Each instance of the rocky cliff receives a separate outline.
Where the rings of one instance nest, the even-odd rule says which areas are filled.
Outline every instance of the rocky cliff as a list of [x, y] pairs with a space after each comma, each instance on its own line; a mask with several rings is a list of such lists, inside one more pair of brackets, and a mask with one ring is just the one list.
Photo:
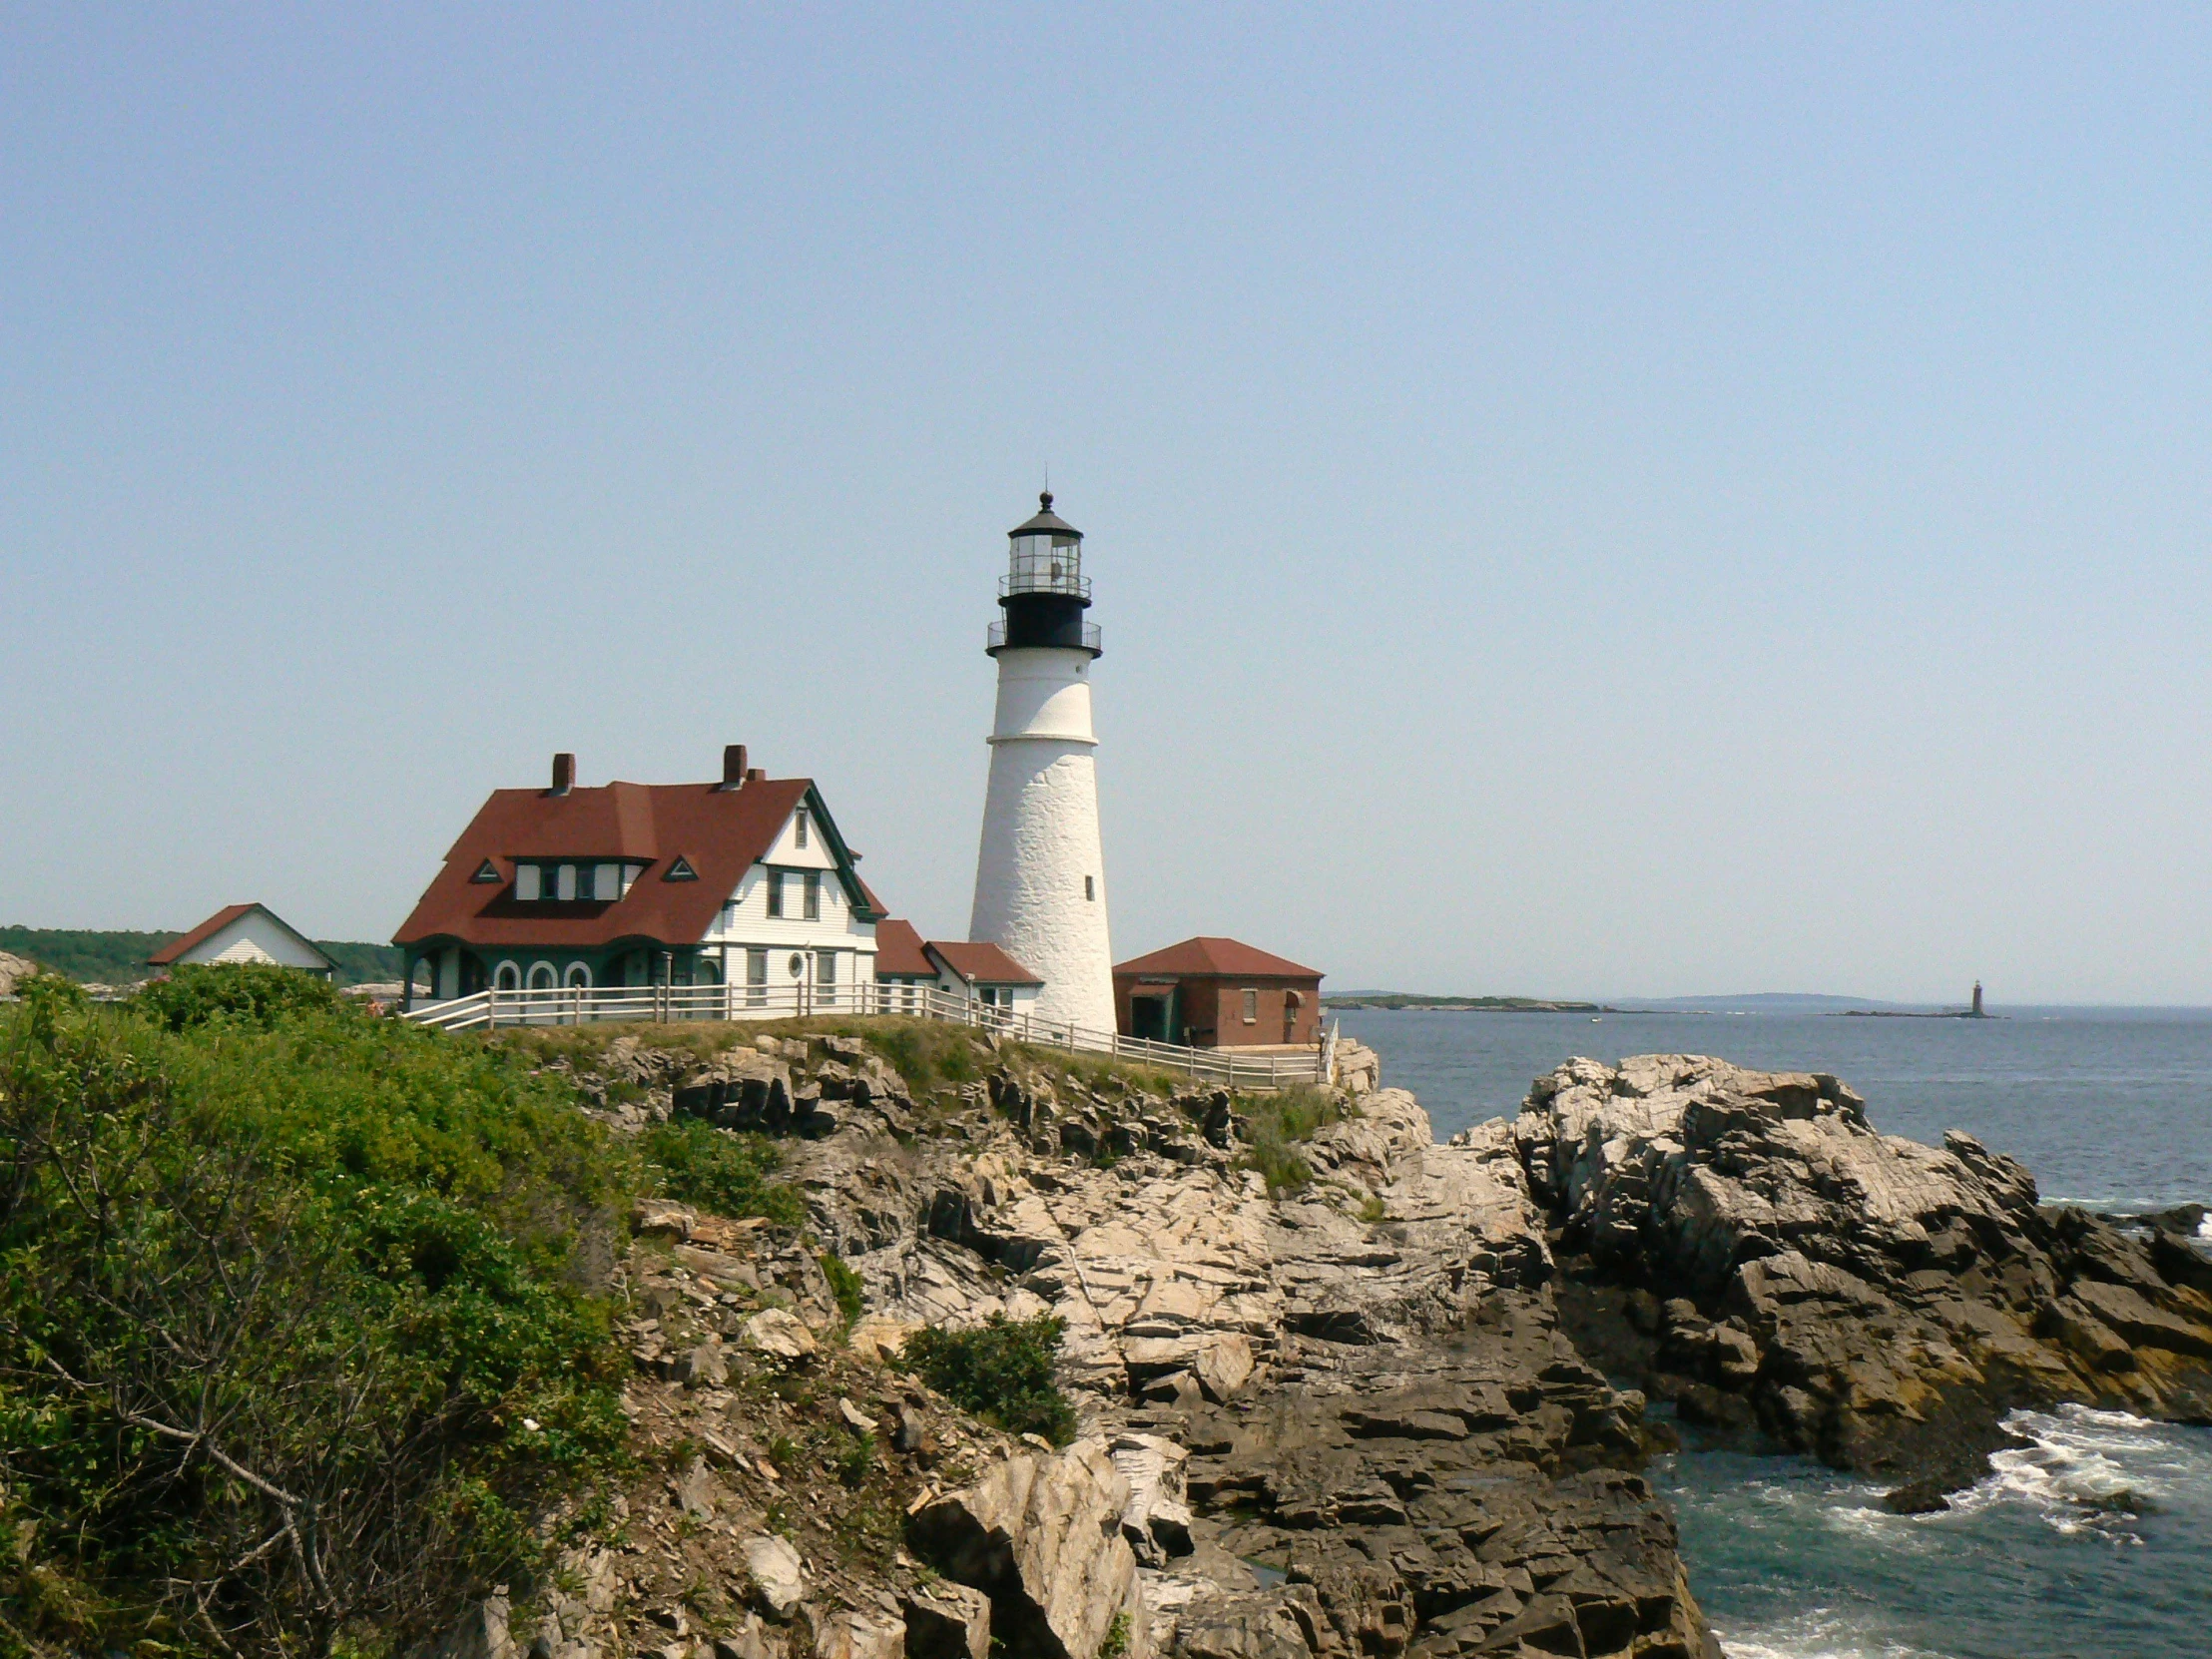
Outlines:
[[1583, 1350], [1693, 1420], [1899, 1481], [1898, 1505], [1938, 1503], [1942, 1491], [1980, 1476], [2009, 1408], [2071, 1399], [2184, 1421], [2212, 1417], [2212, 1266], [2187, 1238], [2150, 1227], [2123, 1228], [2077, 1209], [2039, 1207], [2033, 1177], [2019, 1164], [1954, 1131], [1936, 1149], [1875, 1131], [1857, 1094], [1832, 1075], [1753, 1073], [1701, 1056], [1640, 1056], [1614, 1068], [1577, 1060], [1538, 1081], [1511, 1132], [1532, 1195], [1553, 1221], [1564, 1273], [1558, 1299]]
[[[2203, 1415], [2212, 1399], [2212, 1267], [2183, 1239], [2134, 1236], [2083, 1214], [2039, 1209], [2025, 1171], [1957, 1135], [1939, 1151], [1876, 1134], [1842, 1083], [1675, 1056], [1568, 1066], [1536, 1085], [1522, 1114], [1435, 1145], [1425, 1113], [1402, 1091], [1373, 1091], [1298, 1147], [1299, 1171], [1272, 1192], [1250, 1149], [1252, 1102], [1158, 1087], [1116, 1069], [1003, 1048], [973, 1081], [914, 1088], [856, 1036], [763, 1038], [702, 1059], [623, 1046], [583, 1083], [612, 1121], [672, 1110], [783, 1139], [815, 1241], [668, 1208], [640, 1218], [651, 1252], [633, 1261], [636, 1422], [695, 1460], [631, 1497], [631, 1548], [576, 1556], [577, 1594], [535, 1615], [547, 1659], [650, 1647], [674, 1659], [807, 1659], [808, 1651], [970, 1659], [1396, 1659], [1396, 1655], [1557, 1654], [1673, 1659], [1718, 1655], [1678, 1558], [1673, 1523], [1639, 1471], [1672, 1430], [1646, 1420], [1647, 1397], [1747, 1439], [1893, 1473], [1919, 1502], [1973, 1474], [2010, 1404], [2077, 1397], [2164, 1415]], [[1074, 1445], [1015, 1439], [963, 1419], [899, 1369], [906, 1333], [1049, 1313], [1066, 1322], [1062, 1372], [1083, 1419]], [[831, 1248], [859, 1274], [867, 1310], [846, 1337], [811, 1252]], [[842, 1487], [794, 1473], [850, 1459], [844, 1436], [879, 1459]]]

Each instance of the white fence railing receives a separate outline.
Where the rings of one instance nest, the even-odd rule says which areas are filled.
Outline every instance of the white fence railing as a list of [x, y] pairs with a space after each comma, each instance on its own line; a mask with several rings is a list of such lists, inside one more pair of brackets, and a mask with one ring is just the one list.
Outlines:
[[1334, 1028], [1317, 1048], [1285, 1053], [1242, 1054], [1233, 1049], [1204, 1049], [1124, 1036], [1065, 1023], [1049, 1023], [932, 986], [867, 982], [830, 987], [762, 985], [749, 983], [487, 990], [417, 1006], [403, 1016], [411, 1022], [445, 1031], [621, 1022], [750, 1021], [849, 1014], [926, 1018], [999, 1031], [1020, 1042], [1135, 1060], [1203, 1082], [1238, 1088], [1276, 1089], [1331, 1079], [1336, 1037]]

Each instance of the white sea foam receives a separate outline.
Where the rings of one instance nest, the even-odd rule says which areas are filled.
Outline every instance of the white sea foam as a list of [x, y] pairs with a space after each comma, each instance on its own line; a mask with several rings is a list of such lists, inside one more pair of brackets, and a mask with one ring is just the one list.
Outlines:
[[1715, 1631], [1731, 1659], [1946, 1659], [1940, 1652], [1854, 1628], [1850, 1619], [1821, 1606], [1770, 1625], [1755, 1627], [1718, 1626]]
[[2113, 1502], [2128, 1498], [2155, 1500], [2168, 1494], [2176, 1482], [2203, 1478], [2179, 1445], [2156, 1424], [2132, 1414], [2068, 1404], [2049, 1412], [2016, 1409], [2005, 1420], [2005, 1428], [2032, 1441], [2027, 1447], [1991, 1453], [1991, 1474], [1968, 1491], [1953, 1496], [1951, 1513], [1969, 1515], [1999, 1504], [2025, 1504], [2060, 1534], [2098, 1533], [2117, 1543], [2142, 1543], [2128, 1525], [2132, 1517]]
[[2212, 1212], [2208, 1212], [2200, 1221], [2197, 1230], [2197, 1236], [2207, 1240], [2212, 1240]]

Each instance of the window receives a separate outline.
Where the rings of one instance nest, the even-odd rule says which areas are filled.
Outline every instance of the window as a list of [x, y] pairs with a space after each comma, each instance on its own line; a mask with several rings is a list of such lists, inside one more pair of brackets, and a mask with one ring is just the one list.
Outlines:
[[810, 814], [803, 808], [795, 815], [795, 841], [798, 848], [807, 848], [810, 844]]
[[621, 882], [618, 897], [626, 896], [632, 885], [642, 871], [643, 866], [635, 863], [626, 863], [622, 865]]
[[1087, 901], [1095, 901], [1096, 896], [1095, 887], [1095, 877], [1091, 875], [1085, 875], [1084, 880], [1085, 897]]
[[545, 990], [555, 988], [557, 981], [556, 970], [550, 962], [540, 960], [533, 964], [529, 973], [529, 988], [533, 990]]
[[493, 983], [495, 989], [501, 991], [515, 991], [521, 988], [521, 976], [519, 967], [513, 961], [503, 961], [496, 967]]
[[781, 917], [785, 915], [783, 871], [771, 868], [767, 872], [765, 878], [767, 914], [771, 917]]
[[750, 1005], [757, 1006], [765, 1005], [767, 1000], [768, 962], [769, 952], [764, 948], [754, 948], [747, 951], [746, 974], [748, 988], [747, 1000]]
[[821, 904], [822, 884], [820, 871], [806, 871], [803, 880], [803, 919], [819, 920], [821, 916]]
[[541, 869], [537, 864], [526, 863], [516, 865], [515, 896], [517, 900], [527, 902], [537, 901], [541, 895]]
[[592, 982], [590, 969], [586, 964], [579, 962], [570, 965], [566, 972], [565, 979], [567, 986], [572, 989], [589, 989]]
[[601, 862], [593, 867], [591, 891], [590, 896], [599, 901], [611, 901], [619, 898], [623, 889], [622, 866], [612, 862]]
[[494, 861], [487, 857], [480, 864], [471, 878], [472, 882], [485, 883], [499, 882], [502, 878]]
[[1243, 1007], [1243, 1022], [1247, 1024], [1256, 1024], [1258, 1020], [1258, 992], [1256, 988], [1247, 988], [1242, 991]]
[[816, 980], [818, 988], [833, 994], [837, 982], [836, 953], [832, 950], [824, 949], [817, 953]]
[[578, 867], [571, 863], [562, 863], [557, 870], [556, 896], [561, 901], [568, 902], [576, 900], [578, 888]]
[[695, 869], [684, 855], [679, 854], [674, 860], [664, 878], [669, 881], [684, 881], [695, 880], [699, 878]]

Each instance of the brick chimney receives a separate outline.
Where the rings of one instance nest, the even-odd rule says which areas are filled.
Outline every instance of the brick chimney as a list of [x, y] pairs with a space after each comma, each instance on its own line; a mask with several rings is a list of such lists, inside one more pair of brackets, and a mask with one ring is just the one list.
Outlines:
[[721, 791], [733, 791], [739, 789], [747, 780], [747, 747], [741, 743], [725, 746], [722, 781], [719, 787]]
[[571, 753], [557, 753], [553, 756], [551, 772], [551, 785], [548, 794], [555, 797], [567, 796], [573, 790], [575, 778], [575, 756]]

